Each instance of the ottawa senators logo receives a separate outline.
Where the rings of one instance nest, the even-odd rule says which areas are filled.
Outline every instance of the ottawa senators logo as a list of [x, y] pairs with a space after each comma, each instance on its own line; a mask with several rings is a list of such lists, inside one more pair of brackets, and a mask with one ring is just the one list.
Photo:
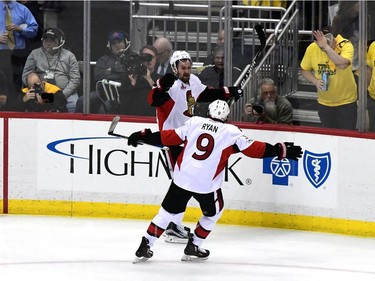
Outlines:
[[187, 109], [182, 113], [186, 116], [191, 117], [194, 115], [195, 99], [192, 95], [191, 92], [191, 90], [188, 90], [186, 93]]

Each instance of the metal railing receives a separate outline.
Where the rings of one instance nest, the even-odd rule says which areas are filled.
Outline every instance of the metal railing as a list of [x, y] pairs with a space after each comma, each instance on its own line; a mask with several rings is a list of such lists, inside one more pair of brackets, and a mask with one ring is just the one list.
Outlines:
[[[298, 69], [293, 49], [297, 48], [298, 22], [298, 11], [295, 0], [287, 10], [280, 7], [247, 6], [235, 5], [231, 6], [231, 14], [236, 15], [231, 20], [233, 33], [241, 42], [241, 52], [246, 48], [250, 48], [253, 55], [260, 43], [254, 29], [255, 25], [261, 23], [269, 36], [267, 41], [268, 51], [261, 63], [255, 70], [254, 74], [260, 77], [268, 76], [277, 82], [280, 94], [285, 95], [294, 90], [292, 83], [297, 81]], [[189, 16], [171, 15], [159, 15], [160, 10], [154, 10], [152, 15], [147, 13], [148, 8], [156, 9], [161, 7], [168, 8], [168, 3], [151, 3], [139, 2], [140, 7], [145, 7], [144, 14], [141, 10], [131, 12], [132, 22], [138, 20], [148, 21], [142, 24], [148, 27], [142, 40], [146, 43], [148, 38], [152, 43], [156, 37], [161, 36], [169, 37], [176, 49], [179, 43], [181, 48], [186, 49], [197, 63], [210, 53], [210, 48], [218, 30], [224, 27], [225, 13], [225, 7], [221, 8], [217, 17], [212, 14], [211, 4], [209, 0], [208, 5], [182, 4], [175, 4], [176, 7], [187, 9], [192, 8], [207, 9], [207, 16], [201, 16], [193, 15]], [[242, 102], [254, 96], [255, 90], [246, 85], [244, 100], [236, 104], [234, 110], [235, 118], [237, 121], [242, 113]], [[214, 36], [211, 29], [213, 24], [217, 24]], [[251, 75], [252, 82], [248, 85], [255, 85], [255, 77]], [[233, 37], [226, 35], [225, 40], [231, 41]], [[264, 16], [264, 18], [253, 18], [256, 14]], [[202, 52], [202, 44], [206, 45], [206, 50]], [[273, 17], [275, 13], [279, 14], [279, 19]], [[231, 62], [227, 64], [226, 69], [231, 68]], [[130, 33], [133, 43], [134, 33]]]

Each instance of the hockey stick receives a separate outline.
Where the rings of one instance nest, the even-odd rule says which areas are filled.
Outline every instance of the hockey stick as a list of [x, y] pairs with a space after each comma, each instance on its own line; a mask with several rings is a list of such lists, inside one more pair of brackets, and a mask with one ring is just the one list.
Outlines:
[[[254, 68], [259, 62], [262, 58], [265, 50], [266, 48], [266, 43], [267, 39], [264, 31], [262, 25], [258, 24], [254, 28], [258, 36], [260, 43], [260, 45], [251, 63], [247, 65], [243, 72], [239, 78], [235, 83], [236, 87], [238, 85], [240, 89], [244, 89], [243, 88], [249, 77], [251, 77]], [[228, 101], [229, 106], [230, 106], [236, 101], [234, 100], [236, 99], [232, 98]], [[240, 78], [240, 80], [237, 84], [237, 82]]]
[[[120, 116], [115, 116], [112, 121], [109, 128], [108, 133], [108, 135], [114, 136], [126, 139], [129, 139], [129, 137], [121, 134], [115, 133], [114, 131], [116, 127], [120, 120]], [[142, 145], [145, 144], [156, 147], [160, 148], [163, 150], [169, 150], [169, 148], [165, 146], [155, 145], [157, 144], [151, 144], [139, 141], [141, 142], [137, 142]]]
[[[137, 142], [140, 144], [146, 144], [151, 146], [160, 148], [162, 150], [163, 158], [164, 156], [166, 162], [166, 166], [169, 172], [168, 176], [171, 178], [173, 177], [173, 169], [172, 164], [169, 153], [169, 147], [165, 146], [161, 146], [142, 142]], [[126, 139], [129, 139], [129, 137], [124, 135], [118, 134], [114, 132], [115, 129], [120, 120], [120, 116], [115, 116], [112, 121], [109, 128], [108, 133], [108, 135], [114, 136]]]

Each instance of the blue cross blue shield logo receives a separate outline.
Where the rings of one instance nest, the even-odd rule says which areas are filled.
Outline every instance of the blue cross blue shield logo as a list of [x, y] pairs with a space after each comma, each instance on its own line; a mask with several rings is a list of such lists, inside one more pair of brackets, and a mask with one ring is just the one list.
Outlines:
[[331, 157], [329, 152], [324, 153], [320, 154], [315, 153], [305, 150], [303, 160], [303, 165], [305, 173], [307, 177], [310, 182], [315, 188], [319, 188], [327, 179], [329, 177], [331, 166]]
[[272, 184], [277, 185], [282, 185], [287, 186], [289, 183], [289, 176], [298, 176], [298, 161], [286, 159], [286, 158], [282, 160], [278, 160], [277, 157], [271, 158], [273, 157], [263, 158], [263, 173], [268, 174], [272, 174]]

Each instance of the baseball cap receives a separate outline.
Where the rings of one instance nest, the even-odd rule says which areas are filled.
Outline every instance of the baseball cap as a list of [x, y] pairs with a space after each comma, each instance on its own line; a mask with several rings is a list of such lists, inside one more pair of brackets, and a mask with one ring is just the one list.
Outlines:
[[109, 34], [109, 36], [108, 41], [111, 42], [116, 39], [123, 41], [125, 41], [125, 39], [127, 39], [126, 33], [121, 31], [114, 31]]
[[43, 38], [47, 38], [48, 37], [54, 39], [60, 39], [63, 35], [61, 31], [59, 29], [55, 28], [47, 28], [44, 32]]

